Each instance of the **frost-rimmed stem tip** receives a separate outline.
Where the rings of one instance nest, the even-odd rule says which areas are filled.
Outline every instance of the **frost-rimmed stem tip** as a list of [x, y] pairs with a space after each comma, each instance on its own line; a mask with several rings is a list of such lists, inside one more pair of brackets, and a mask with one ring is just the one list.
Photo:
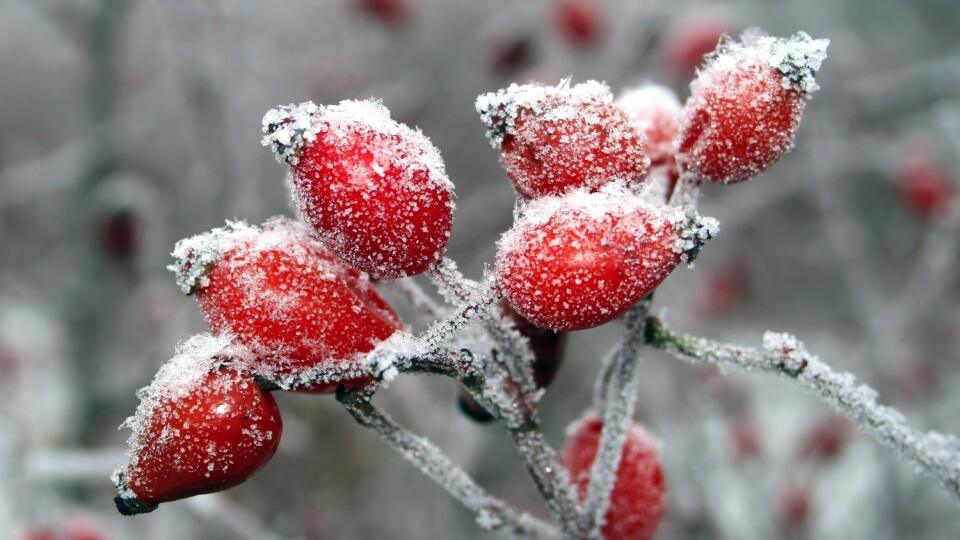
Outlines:
[[954, 436], [933, 431], [923, 432], [909, 426], [903, 414], [895, 409], [878, 403], [876, 390], [862, 384], [850, 373], [835, 371], [813, 354], [809, 353], [801, 342], [789, 334], [765, 332], [762, 349], [720, 343], [671, 331], [658, 318], [650, 318], [647, 323], [646, 340], [650, 346], [670, 353], [680, 359], [700, 364], [714, 364], [749, 371], [760, 371], [777, 374], [794, 380], [851, 421], [862, 431], [884, 446], [894, 451], [898, 457], [935, 479], [956, 498], [960, 499], [960, 440]]

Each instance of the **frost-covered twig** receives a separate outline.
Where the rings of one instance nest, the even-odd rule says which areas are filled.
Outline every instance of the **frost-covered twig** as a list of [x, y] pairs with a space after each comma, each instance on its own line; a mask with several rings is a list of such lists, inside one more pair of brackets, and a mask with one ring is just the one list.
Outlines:
[[[524, 462], [553, 515], [561, 524], [565, 533], [573, 535], [582, 534], [579, 506], [569, 477], [557, 458], [556, 453], [543, 436], [539, 429], [539, 418], [535, 405], [538, 396], [532, 373], [533, 355], [529, 343], [516, 329], [512, 323], [492, 308], [482, 316], [482, 320], [487, 331], [497, 344], [499, 354], [507, 359], [511, 369], [506, 373], [496, 374], [500, 384], [487, 386], [481, 395], [490, 399], [513, 403], [517, 406], [523, 422], [518, 425], [507, 425]], [[476, 289], [477, 285], [463, 277], [452, 260], [444, 258], [428, 274], [443, 296], [462, 309], [465, 302]], [[502, 420], [501, 415], [494, 411], [489, 411]]]
[[[516, 330], [514, 323], [497, 310], [493, 309], [489, 311], [481, 318], [484, 328], [497, 345], [498, 353], [507, 360], [522, 386], [522, 393], [533, 395], [536, 391], [532, 368], [534, 361], [534, 356], [528, 340]], [[452, 304], [459, 305], [465, 302], [477, 285], [463, 276], [455, 262], [448, 258], [444, 258], [427, 273], [442, 295]]]
[[609, 504], [627, 434], [633, 417], [639, 381], [637, 365], [641, 348], [645, 342], [644, 329], [652, 297], [648, 297], [629, 310], [626, 314], [624, 336], [610, 366], [610, 372], [606, 378], [606, 389], [604, 393], [602, 417], [603, 427], [596, 457], [593, 462], [585, 506], [583, 511], [592, 537], [599, 538]]
[[358, 423], [374, 431], [390, 446], [435, 482], [450, 493], [467, 508], [477, 514], [477, 522], [482, 528], [503, 533], [510, 536], [539, 539], [559, 538], [558, 532], [550, 526], [524, 513], [518, 513], [502, 501], [490, 495], [474, 482], [466, 472], [456, 466], [434, 445], [427, 439], [404, 429], [370, 403], [370, 391], [362, 388], [351, 391], [338, 391], [337, 398]]
[[584, 536], [584, 530], [580, 519], [581, 511], [576, 499], [568, 473], [560, 464], [555, 451], [545, 439], [542, 433], [535, 425], [528, 429], [510, 431], [516, 446], [547, 505], [553, 515], [560, 523], [566, 536], [578, 538]]
[[420, 287], [412, 277], [394, 281], [395, 288], [402, 294], [413, 309], [422, 317], [427, 320], [432, 321], [442, 318], [444, 315], [444, 309]]
[[933, 431], [921, 432], [910, 427], [901, 412], [877, 403], [877, 393], [870, 387], [860, 384], [851, 373], [835, 371], [808, 351], [800, 341], [788, 334], [767, 332], [764, 336], [762, 349], [720, 343], [671, 331], [655, 318], [649, 318], [646, 336], [648, 345], [668, 352], [681, 359], [702, 364], [713, 364], [750, 371], [761, 371], [778, 374], [796, 381], [850, 420], [862, 431], [926, 474], [934, 478], [955, 497], [960, 498], [960, 440], [953, 436]]

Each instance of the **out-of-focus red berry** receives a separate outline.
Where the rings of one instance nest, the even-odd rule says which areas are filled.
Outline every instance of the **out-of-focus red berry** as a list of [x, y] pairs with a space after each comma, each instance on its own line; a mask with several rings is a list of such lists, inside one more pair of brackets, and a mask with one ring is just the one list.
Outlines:
[[627, 90], [620, 95], [616, 102], [624, 111], [635, 128], [645, 136], [652, 167], [665, 165], [672, 159], [675, 152], [681, 112], [681, 104], [675, 93], [665, 86], [647, 83]]
[[222, 340], [206, 336], [198, 336], [187, 342], [175, 357], [159, 371], [152, 384], [144, 393], [136, 414], [128, 423], [133, 431], [129, 441], [129, 462], [113, 476], [119, 493], [116, 499], [118, 509], [125, 514], [149, 512], [160, 503], [227, 489], [241, 483], [258, 470], [272, 457], [279, 443], [282, 427], [280, 413], [272, 396], [262, 391], [252, 376], [218, 364], [219, 360], [208, 355], [222, 350]]
[[852, 435], [849, 421], [836, 415], [827, 415], [818, 419], [805, 434], [801, 440], [799, 448], [799, 456], [810, 461], [825, 462], [835, 459], [848, 443]]
[[411, 0], [354, 0], [357, 9], [386, 26], [391, 27], [398, 27], [408, 22], [413, 13], [413, 8]]
[[531, 66], [535, 58], [533, 38], [529, 35], [523, 33], [499, 36], [493, 40], [490, 51], [489, 62], [491, 69], [497, 73], [506, 74], [514, 73]]
[[802, 32], [788, 39], [775, 38], [754, 33], [745, 33], [740, 42], [730, 41], [724, 42], [691, 84], [691, 95], [684, 107], [680, 130], [678, 161], [681, 168], [705, 180], [718, 183], [730, 183], [742, 181], [758, 175], [784, 155], [792, 146], [807, 98], [817, 87], [814, 77], [824, 58], [827, 40], [814, 40]]
[[118, 259], [126, 259], [134, 256], [139, 246], [138, 220], [133, 210], [129, 208], [118, 208], [109, 211], [99, 217], [98, 230], [98, 242], [103, 253], [110, 257]]
[[599, 192], [574, 191], [564, 195], [537, 199], [528, 204], [523, 215], [500, 240], [497, 267], [499, 283], [514, 310], [539, 327], [565, 331], [585, 329], [600, 325], [617, 317], [659, 285], [682, 259], [676, 226], [679, 218], [672, 207], [655, 206], [632, 194], [621, 184], [612, 184]]
[[293, 387], [319, 374], [318, 369], [330, 377], [329, 382], [300, 389], [321, 392], [333, 391], [338, 384], [353, 384], [368, 377], [356, 360], [403, 325], [376, 291], [366, 275], [339, 260], [319, 242], [312, 238], [305, 225], [283, 218], [273, 218], [261, 229], [237, 223], [179, 242], [174, 252], [176, 263], [170, 267], [178, 275], [178, 283], [185, 292], [195, 293], [201, 310], [212, 332], [230, 334], [261, 357], [261, 369], [273, 377], [289, 378]]
[[907, 209], [923, 219], [931, 219], [943, 214], [954, 200], [957, 189], [953, 179], [931, 149], [929, 143], [917, 141], [907, 145], [902, 157], [896, 179], [896, 190], [902, 203]]
[[[653, 538], [665, 509], [666, 487], [658, 453], [658, 443], [637, 424], [629, 429], [618, 469], [617, 476], [610, 499], [610, 504], [601, 533], [604, 540], [648, 540]], [[602, 430], [602, 421], [595, 415], [589, 414], [568, 429], [568, 439], [563, 452], [563, 461], [581, 498], [585, 498], [589, 484], [592, 466], [597, 454]]]
[[781, 527], [787, 531], [807, 528], [813, 512], [813, 502], [810, 488], [806, 486], [796, 485], [787, 488], [781, 493], [777, 505], [777, 517]]
[[733, 31], [733, 26], [724, 15], [716, 12], [698, 12], [681, 18], [669, 25], [665, 31], [661, 49], [661, 63], [663, 71], [672, 78], [686, 77], [693, 73], [703, 62], [706, 56], [716, 48], [723, 36]]
[[550, 6], [550, 19], [556, 29], [563, 39], [572, 46], [580, 48], [589, 48], [598, 45], [605, 39], [607, 31], [606, 14], [603, 4], [600, 0], [554, 0]]
[[557, 194], [575, 188], [597, 189], [616, 179], [637, 183], [643, 180], [649, 164], [644, 137], [631, 125], [623, 111], [613, 103], [612, 95], [605, 85], [592, 81], [571, 86], [566, 79], [556, 86], [546, 86], [538, 84], [512, 85], [508, 88], [479, 96], [476, 105], [492, 145], [501, 151], [501, 163], [519, 194], [528, 198]]
[[291, 164], [293, 196], [299, 210], [318, 238], [341, 259], [379, 279], [389, 279], [421, 273], [439, 260], [444, 252], [452, 228], [453, 186], [447, 176], [440, 153], [423, 134], [391, 119], [388, 110], [377, 101], [343, 101], [337, 106], [319, 107], [310, 102], [270, 110], [263, 118], [264, 144], [272, 147], [278, 158]]
[[750, 272], [747, 266], [739, 261], [732, 261], [714, 270], [709, 271], [699, 291], [696, 304], [697, 310], [703, 317], [712, 318], [721, 317], [728, 314], [738, 306], [749, 292], [751, 284]]
[[764, 451], [762, 437], [756, 421], [750, 414], [740, 414], [731, 420], [728, 428], [728, 432], [731, 445], [735, 458], [739, 460], [753, 459], [762, 455]]

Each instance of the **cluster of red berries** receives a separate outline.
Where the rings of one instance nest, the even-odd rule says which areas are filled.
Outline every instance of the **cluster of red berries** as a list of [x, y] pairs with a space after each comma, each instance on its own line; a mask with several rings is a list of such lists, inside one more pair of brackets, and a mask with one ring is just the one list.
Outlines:
[[[264, 142], [289, 169], [289, 185], [301, 220], [274, 218], [259, 227], [236, 222], [176, 243], [172, 269], [183, 292], [195, 296], [212, 334], [201, 334], [185, 342], [140, 395], [141, 404], [127, 425], [132, 428], [129, 462], [115, 473], [118, 509], [125, 513], [149, 512], [162, 502], [236, 486], [264, 465], [276, 451], [282, 431], [280, 412], [267, 387], [321, 393], [371, 380], [364, 356], [404, 327], [402, 322], [374, 289], [372, 281], [415, 275], [433, 267], [443, 255], [452, 226], [453, 190], [439, 152], [422, 133], [394, 121], [377, 101], [345, 101], [331, 107], [306, 103], [275, 108], [263, 117]], [[542, 339], [545, 333], [590, 328], [611, 321], [653, 291], [681, 261], [691, 261], [717, 224], [669, 201], [679, 181], [739, 182], [759, 173], [788, 151], [827, 44], [801, 33], [787, 40], [749, 33], [740, 42], [725, 41], [699, 73], [685, 106], [666, 88], [650, 86], [627, 92], [617, 102], [603, 83], [513, 86], [478, 98], [477, 107], [508, 176], [521, 197], [514, 226], [499, 240], [497, 283], [509, 304], [503, 310], [520, 322], [523, 333], [542, 342], [541, 358], [556, 357], [561, 340]], [[654, 443], [637, 427], [628, 436], [603, 532], [605, 539], [651, 538], [663, 511], [665, 487]], [[591, 416], [574, 428], [564, 462], [584, 496], [599, 442], [600, 420]], [[555, 361], [537, 381], [545, 387], [555, 372]]]
[[817, 87], [813, 77], [823, 59], [826, 43], [801, 33], [785, 40], [750, 32], [740, 41], [727, 40], [714, 52], [691, 85], [692, 93], [684, 106], [669, 89], [651, 84], [625, 92], [616, 102], [606, 85], [595, 82], [572, 85], [566, 80], [555, 86], [517, 85], [478, 97], [477, 106], [492, 145], [500, 150], [503, 168], [524, 201], [512, 229], [501, 238], [497, 267], [501, 288], [515, 310], [538, 326], [564, 331], [589, 328], [611, 321], [656, 288], [682, 260], [692, 260], [701, 243], [711, 236], [715, 223], [666, 203], [679, 176], [719, 183], [737, 182], [753, 177], [774, 163], [791, 147], [806, 99]]
[[176, 262], [171, 267], [183, 292], [195, 296], [211, 332], [190, 338], [141, 394], [141, 406], [128, 423], [132, 430], [128, 463], [115, 473], [118, 509], [129, 514], [151, 511], [161, 502], [224, 489], [240, 483], [265, 464], [277, 448], [283, 425], [273, 397], [261, 388], [260, 381], [286, 389], [324, 394], [370, 380], [361, 358], [404, 326], [373, 286], [373, 278], [392, 278], [420, 273], [435, 264], [443, 254], [452, 225], [453, 191], [437, 149], [419, 132], [391, 120], [388, 111], [377, 102], [346, 101], [336, 106], [318, 107], [310, 103], [273, 109], [264, 116], [265, 141], [290, 168], [291, 188], [303, 221], [277, 217], [257, 228], [238, 221], [177, 243], [173, 253]]

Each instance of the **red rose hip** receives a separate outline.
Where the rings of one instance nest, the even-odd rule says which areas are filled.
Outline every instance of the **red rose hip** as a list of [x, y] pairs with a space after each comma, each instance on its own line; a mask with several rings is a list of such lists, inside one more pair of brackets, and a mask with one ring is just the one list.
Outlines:
[[310, 102], [272, 109], [263, 118], [264, 144], [272, 147], [278, 159], [290, 164], [293, 195], [299, 211], [321, 241], [340, 258], [377, 279], [390, 279], [421, 273], [439, 260], [444, 252], [452, 227], [453, 187], [447, 176], [439, 151], [422, 133], [392, 120], [388, 111], [379, 101], [344, 101], [334, 106], [317, 106]]
[[[275, 218], [265, 223], [262, 229], [229, 221], [227, 226], [178, 242], [174, 252], [176, 264], [169, 266], [177, 275], [177, 282], [185, 292], [195, 294], [204, 317], [213, 333], [230, 333], [259, 357], [258, 372], [286, 387], [322, 392], [333, 391], [339, 383], [354, 383], [368, 376], [357, 360], [403, 325], [373, 287], [366, 275], [339, 260], [318, 241], [311, 237], [305, 225], [283, 218]], [[327, 382], [303, 388], [305, 381], [313, 382], [324, 377]]]
[[554, 87], [537, 84], [513, 85], [500, 91], [479, 96], [476, 105], [492, 145], [501, 151], [501, 163], [517, 191], [526, 199], [555, 194], [576, 188], [595, 190], [616, 179], [632, 182], [642, 182], [649, 164], [644, 136], [631, 125], [623, 111], [613, 103], [612, 95], [606, 85], [593, 81], [571, 86], [568, 79]]
[[565, 331], [591, 328], [612, 320], [652, 291], [680, 262], [685, 250], [697, 247], [681, 238], [693, 234], [701, 239], [710, 234], [706, 229], [693, 230], [684, 220], [684, 215], [677, 208], [652, 204], [632, 193], [623, 184], [614, 183], [595, 193], [577, 190], [564, 195], [538, 199], [528, 204], [514, 226], [500, 239], [497, 266], [498, 282], [511, 306], [522, 316], [540, 327]]
[[930, 219], [943, 215], [949, 208], [957, 190], [951, 177], [932, 149], [932, 142], [918, 139], [906, 145], [900, 161], [895, 187], [901, 202], [914, 214], [924, 219]]
[[[635, 425], [628, 430], [610, 501], [601, 532], [603, 540], [649, 540], [654, 536], [665, 509], [666, 488], [658, 453], [658, 444], [641, 426]], [[586, 498], [592, 466], [597, 454], [602, 430], [602, 420], [593, 414], [589, 414], [568, 429], [568, 440], [563, 452], [563, 462], [581, 498]]]
[[639, 132], [643, 133], [647, 141], [648, 150], [652, 166], [666, 165], [672, 159], [675, 152], [675, 142], [678, 134], [681, 110], [681, 104], [673, 91], [665, 86], [647, 83], [627, 90], [618, 97], [616, 103], [626, 114], [630, 121]]
[[228, 338], [197, 335], [181, 346], [176, 356], [159, 371], [151, 385], [140, 392], [141, 402], [135, 415], [125, 423], [133, 432], [129, 441], [129, 461], [113, 475], [119, 494], [115, 501], [121, 513], [132, 514], [152, 511], [160, 503], [222, 490], [238, 485], [266, 464], [278, 446], [282, 430], [280, 413], [272, 396], [262, 391], [251, 375], [237, 370], [230, 363], [231, 346]]
[[684, 106], [678, 152], [681, 168], [705, 180], [718, 183], [731, 183], [746, 180], [759, 174], [783, 156], [792, 146], [806, 101], [818, 87], [814, 77], [826, 55], [827, 39], [814, 40], [802, 32], [788, 39], [776, 38], [749, 31], [738, 41], [724, 41], [710, 58], [691, 85], [691, 95]]

